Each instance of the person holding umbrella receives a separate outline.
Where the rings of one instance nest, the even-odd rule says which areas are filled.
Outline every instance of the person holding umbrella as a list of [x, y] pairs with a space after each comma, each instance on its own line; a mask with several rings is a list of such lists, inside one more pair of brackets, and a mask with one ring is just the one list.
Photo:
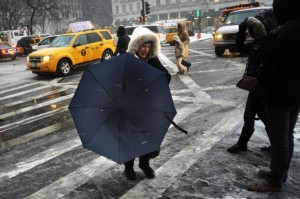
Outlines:
[[[128, 49], [128, 53], [133, 55], [139, 59], [144, 61], [156, 68], [164, 72], [165, 72], [166, 78], [169, 84], [171, 76], [166, 68], [162, 64], [158, 58], [158, 54], [160, 53], [160, 44], [157, 36], [152, 32], [148, 29], [143, 27], [137, 27], [132, 34], [132, 38], [129, 44]], [[159, 151], [154, 151], [147, 154], [143, 155], [139, 157], [139, 168], [145, 173], [146, 177], [150, 178], [154, 178], [155, 174], [154, 170], [150, 167], [149, 163], [150, 159], [156, 158], [159, 154]], [[136, 180], [136, 174], [133, 167], [134, 165], [134, 159], [131, 160], [124, 163], [125, 167], [125, 171], [124, 172], [126, 176], [129, 180]]]

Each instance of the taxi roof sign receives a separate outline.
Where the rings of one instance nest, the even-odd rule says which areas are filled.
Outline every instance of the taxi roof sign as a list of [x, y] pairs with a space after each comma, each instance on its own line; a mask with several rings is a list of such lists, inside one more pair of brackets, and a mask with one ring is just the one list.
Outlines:
[[83, 22], [78, 22], [70, 23], [67, 31], [69, 33], [75, 32], [79, 32], [81, 31], [93, 29], [95, 28], [93, 24], [92, 25], [91, 21], [81, 21]]

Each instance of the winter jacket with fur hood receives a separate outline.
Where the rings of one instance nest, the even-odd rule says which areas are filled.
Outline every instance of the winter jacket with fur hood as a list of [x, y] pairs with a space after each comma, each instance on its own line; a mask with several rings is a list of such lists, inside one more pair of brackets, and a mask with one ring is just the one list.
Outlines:
[[171, 76], [168, 71], [161, 63], [158, 58], [158, 54], [160, 53], [160, 48], [161, 48], [158, 37], [156, 34], [152, 33], [143, 33], [143, 34], [133, 37], [130, 42], [128, 48], [128, 53], [134, 55], [136, 55], [137, 50], [138, 52], [139, 47], [145, 43], [150, 42], [152, 47], [151, 46], [151, 51], [149, 56], [148, 59], [148, 63], [154, 67], [166, 73], [166, 77], [168, 82], [169, 83], [171, 79]]
[[177, 28], [178, 26], [178, 36], [183, 44], [184, 48], [183, 53], [183, 57], [187, 57], [188, 55], [188, 47], [189, 49], [188, 45], [190, 41], [188, 31], [186, 27], [186, 24], [183, 22], [179, 22]]
[[280, 106], [291, 107], [300, 105], [300, 67], [299, 63], [300, 51], [300, 41], [299, 37], [300, 33], [300, 0], [274, 0], [273, 5], [275, 15], [279, 22], [282, 25], [268, 34], [266, 41], [263, 46], [263, 62], [262, 71], [259, 82], [263, 87], [265, 89], [267, 104], [273, 106]]
[[178, 36], [179, 35], [175, 35], [174, 34], [173, 39], [175, 42], [175, 56], [176, 58], [183, 57], [183, 52], [184, 48], [183, 44]]

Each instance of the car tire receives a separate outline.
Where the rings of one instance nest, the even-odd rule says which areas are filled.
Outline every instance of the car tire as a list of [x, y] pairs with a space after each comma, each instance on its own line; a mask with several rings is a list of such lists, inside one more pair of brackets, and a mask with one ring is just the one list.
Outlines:
[[215, 47], [215, 54], [219, 57], [220, 57], [224, 54], [225, 50], [224, 48], [219, 47]]
[[102, 59], [100, 60], [105, 61], [112, 59], [113, 55], [112, 51], [110, 50], [105, 50], [102, 55]]
[[66, 76], [70, 75], [72, 71], [72, 67], [73, 67], [71, 62], [67, 59], [65, 58], [63, 59], [62, 59], [58, 62], [57, 69], [58, 74], [62, 76]]

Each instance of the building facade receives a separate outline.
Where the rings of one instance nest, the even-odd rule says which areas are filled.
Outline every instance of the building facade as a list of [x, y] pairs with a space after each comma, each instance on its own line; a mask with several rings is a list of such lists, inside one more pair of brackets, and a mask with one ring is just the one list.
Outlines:
[[[148, 24], [156, 21], [163, 20], [182, 18], [186, 18], [194, 23], [195, 27], [200, 27], [204, 28], [208, 26], [212, 26], [216, 23], [216, 19], [220, 14], [220, 10], [225, 7], [236, 5], [243, 3], [254, 2], [250, 0], [144, 0], [150, 4], [150, 13], [148, 16]], [[138, 24], [137, 17], [141, 16], [142, 0], [112, 0], [113, 24], [114, 26], [125, 25], [133, 25]], [[272, 5], [272, 0], [262, 0], [257, 2], [259, 2], [263, 5], [268, 6]], [[197, 12], [202, 16], [196, 16]]]

